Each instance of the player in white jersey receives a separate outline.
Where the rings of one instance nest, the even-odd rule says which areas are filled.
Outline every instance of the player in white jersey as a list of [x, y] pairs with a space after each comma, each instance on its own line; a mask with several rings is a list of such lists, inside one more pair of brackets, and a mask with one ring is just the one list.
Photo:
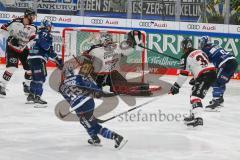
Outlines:
[[[128, 37], [124, 42], [118, 43], [113, 42], [113, 38], [111, 34], [107, 33], [102, 33], [100, 39], [101, 44], [94, 45], [88, 50], [84, 52], [85, 56], [87, 54], [93, 57], [94, 65], [96, 76], [95, 74], [97, 85], [102, 88], [104, 85], [109, 85], [111, 90], [112, 91], [117, 94], [143, 95], [150, 95], [151, 93], [149, 90], [149, 85], [145, 83], [133, 82], [129, 82], [118, 72], [121, 64], [120, 63], [122, 57], [127, 56], [133, 53], [137, 46], [142, 43], [141, 40], [141, 31], [132, 31], [128, 33]], [[141, 54], [142, 49], [139, 47], [139, 54]]]
[[180, 64], [180, 73], [177, 80], [171, 88], [169, 93], [174, 95], [175, 94], [179, 93], [179, 90], [184, 83], [187, 79], [188, 74], [190, 73], [193, 75], [194, 79], [194, 83], [192, 88], [192, 92], [190, 98], [190, 102], [192, 106], [190, 117], [188, 117], [184, 118], [185, 124], [188, 126], [192, 126], [194, 127], [199, 125], [203, 125], [203, 120], [201, 116], [201, 114], [203, 107], [201, 100], [204, 98], [207, 92], [210, 87], [215, 81], [217, 76], [216, 74], [216, 70], [213, 64], [209, 62], [208, 58], [207, 57], [203, 51], [194, 49], [193, 46], [192, 40], [189, 38], [184, 38], [184, 39], [181, 43], [182, 51], [183, 49], [184, 54], [181, 59]]
[[33, 24], [34, 19], [35, 21], [36, 15], [35, 11], [31, 9], [27, 9], [24, 13], [24, 17], [22, 18], [18, 18], [14, 19], [8, 23], [1, 26], [1, 29], [6, 31], [10, 34], [7, 40], [6, 55], [6, 69], [2, 76], [0, 78], [0, 95], [6, 96], [6, 86], [7, 84], [10, 80], [14, 72], [18, 67], [19, 60], [20, 60], [23, 67], [26, 72], [25, 73], [25, 82], [23, 82], [24, 90], [25, 93], [29, 93], [29, 88], [31, 80], [32, 75], [28, 64], [27, 62], [27, 58], [29, 53], [29, 49], [28, 45], [30, 45], [33, 41], [36, 35], [36, 28]]

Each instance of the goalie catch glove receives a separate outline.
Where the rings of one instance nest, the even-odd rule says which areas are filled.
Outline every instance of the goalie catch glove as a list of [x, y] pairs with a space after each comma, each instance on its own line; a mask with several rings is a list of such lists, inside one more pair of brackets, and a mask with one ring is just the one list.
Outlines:
[[171, 88], [169, 92], [169, 94], [173, 94], [172, 95], [180, 93], [179, 92], [180, 86], [175, 82], [173, 86]]
[[132, 30], [134, 31], [130, 31], [128, 34], [128, 36], [127, 41], [129, 45], [133, 48], [137, 45], [141, 45], [142, 41], [141, 40], [142, 36], [141, 38], [142, 35], [141, 32], [137, 30]]

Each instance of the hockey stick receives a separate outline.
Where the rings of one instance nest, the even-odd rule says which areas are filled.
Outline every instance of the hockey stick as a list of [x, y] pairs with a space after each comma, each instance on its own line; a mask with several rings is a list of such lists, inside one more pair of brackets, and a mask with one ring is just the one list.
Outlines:
[[157, 51], [149, 48], [141, 45], [140, 43], [138, 46], [147, 50], [157, 53], [162, 55], [173, 59], [176, 60], [180, 61], [180, 59], [167, 55], [163, 53]]
[[157, 97], [156, 99], [152, 99], [146, 102], [132, 108], [126, 111], [120, 113], [111, 117], [104, 120], [98, 119], [96, 117], [96, 120], [100, 123], [104, 123], [113, 119], [115, 119], [115, 118], [125, 114], [139, 108], [151, 103], [157, 100]]

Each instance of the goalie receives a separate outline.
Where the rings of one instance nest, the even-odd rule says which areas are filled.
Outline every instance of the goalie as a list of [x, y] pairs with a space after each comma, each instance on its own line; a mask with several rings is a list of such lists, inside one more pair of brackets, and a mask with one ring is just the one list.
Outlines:
[[[95, 69], [94, 72], [95, 75], [93, 76], [98, 86], [101, 88], [106, 85], [110, 86], [110, 91], [116, 94], [123, 94], [143, 96], [146, 95], [151, 95], [151, 91], [149, 89], [149, 84], [138, 82], [129, 82], [119, 73], [120, 63], [121, 59], [125, 56], [127, 56], [133, 53], [134, 49], [138, 49], [141, 47], [137, 47], [142, 44], [141, 35], [141, 31], [130, 31], [126, 40], [120, 43], [113, 42], [113, 38], [112, 34], [108, 33], [101, 33], [100, 38], [100, 43], [92, 46], [89, 50], [83, 52], [83, 55], [88, 55], [92, 57]], [[142, 49], [138, 51], [142, 52]]]

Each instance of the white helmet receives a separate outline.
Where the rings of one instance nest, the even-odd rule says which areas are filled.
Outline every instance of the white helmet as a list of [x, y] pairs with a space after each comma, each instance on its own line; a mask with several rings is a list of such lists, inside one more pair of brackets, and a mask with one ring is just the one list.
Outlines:
[[100, 38], [100, 43], [103, 44], [112, 43], [113, 41], [113, 39], [112, 34], [108, 33], [101, 33]]

